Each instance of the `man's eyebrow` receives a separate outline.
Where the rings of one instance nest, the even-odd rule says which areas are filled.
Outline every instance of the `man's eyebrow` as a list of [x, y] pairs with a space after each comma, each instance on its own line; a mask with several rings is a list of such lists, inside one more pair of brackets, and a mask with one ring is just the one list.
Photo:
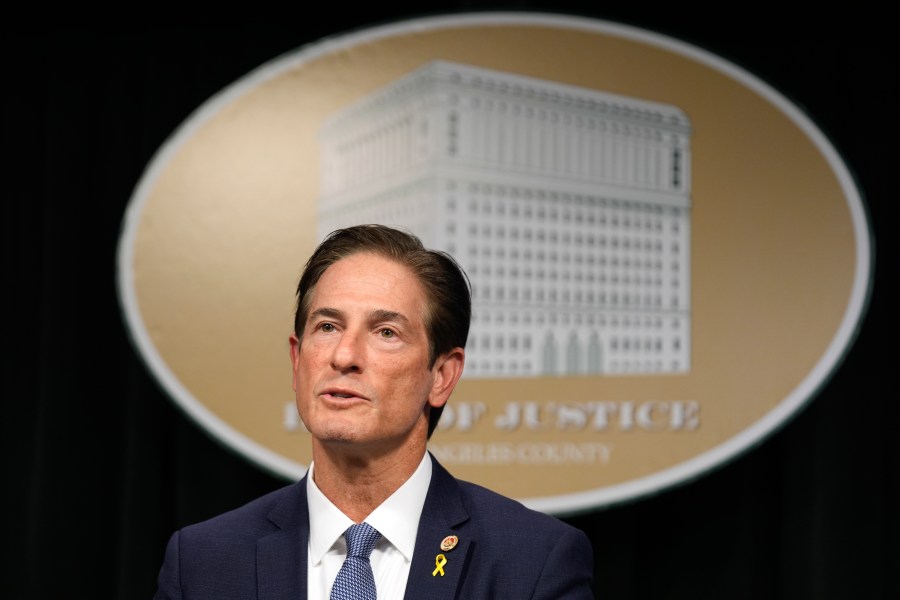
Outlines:
[[370, 320], [375, 321], [394, 321], [399, 322], [404, 325], [410, 324], [410, 320], [406, 316], [399, 312], [383, 309], [377, 309], [370, 312]]
[[343, 313], [339, 310], [334, 308], [327, 307], [323, 307], [317, 309], [309, 314], [308, 321], [317, 318], [323, 318], [336, 319], [341, 317]]

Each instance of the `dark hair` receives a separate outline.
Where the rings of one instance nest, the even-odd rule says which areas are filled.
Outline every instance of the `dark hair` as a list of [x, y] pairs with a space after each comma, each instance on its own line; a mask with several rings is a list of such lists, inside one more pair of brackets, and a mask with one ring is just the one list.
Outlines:
[[[453, 257], [449, 253], [425, 248], [420, 239], [411, 233], [383, 225], [365, 224], [336, 230], [327, 236], [317, 247], [307, 262], [297, 288], [297, 304], [294, 323], [295, 334], [301, 341], [313, 293], [320, 278], [329, 267], [340, 260], [359, 253], [371, 253], [394, 261], [409, 268], [424, 289], [427, 301], [423, 313], [424, 323], [429, 342], [429, 369], [433, 366], [438, 357], [457, 347], [465, 348], [471, 319], [471, 291], [467, 276]], [[429, 439], [437, 425], [444, 407], [437, 407], [430, 410], [428, 434]]]

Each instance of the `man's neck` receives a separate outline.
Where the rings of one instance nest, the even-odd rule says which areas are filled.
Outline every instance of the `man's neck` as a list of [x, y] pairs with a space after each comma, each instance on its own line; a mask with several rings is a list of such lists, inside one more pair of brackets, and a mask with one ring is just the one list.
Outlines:
[[316, 486], [335, 506], [355, 522], [360, 523], [409, 479], [419, 465], [425, 452], [425, 445], [404, 448], [398, 451], [376, 456], [358, 452], [348, 453], [346, 448], [322, 446], [313, 444], [313, 458], [315, 465], [313, 476]]

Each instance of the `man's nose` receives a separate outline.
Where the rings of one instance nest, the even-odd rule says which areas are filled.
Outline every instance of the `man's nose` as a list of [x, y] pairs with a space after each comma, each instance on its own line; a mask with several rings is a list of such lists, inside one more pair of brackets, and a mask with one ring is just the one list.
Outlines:
[[332, 367], [336, 370], [341, 372], [360, 371], [362, 368], [362, 364], [364, 356], [363, 339], [363, 334], [347, 330], [343, 333], [339, 341], [336, 345], [332, 357]]

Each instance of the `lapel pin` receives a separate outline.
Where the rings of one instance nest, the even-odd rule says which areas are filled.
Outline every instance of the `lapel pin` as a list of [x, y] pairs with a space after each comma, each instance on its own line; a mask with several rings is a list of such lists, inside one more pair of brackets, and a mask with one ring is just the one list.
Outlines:
[[450, 535], [443, 539], [440, 545], [441, 550], [446, 552], [451, 550], [456, 547], [459, 540], [457, 536]]
[[447, 563], [446, 557], [442, 554], [437, 554], [435, 561], [436, 567], [432, 574], [433, 576], [437, 576], [439, 574], [443, 577], [445, 574], [443, 568]]

